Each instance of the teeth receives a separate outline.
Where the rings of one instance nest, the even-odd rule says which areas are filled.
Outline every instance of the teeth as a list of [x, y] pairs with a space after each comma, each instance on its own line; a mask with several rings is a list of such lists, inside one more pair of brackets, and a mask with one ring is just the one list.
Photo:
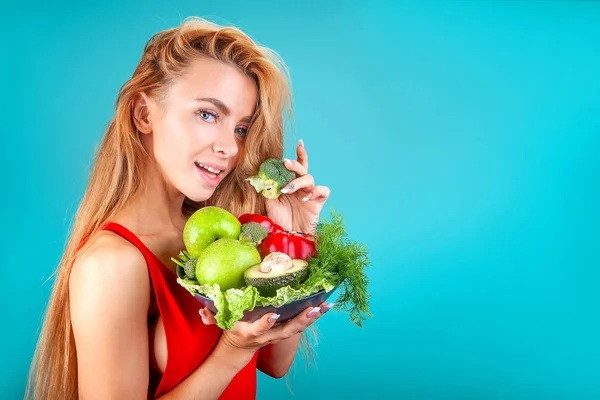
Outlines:
[[213, 168], [212, 167], [203, 165], [204, 164], [197, 163], [197, 165], [204, 168], [213, 173], [218, 174], [222, 171], [221, 170]]

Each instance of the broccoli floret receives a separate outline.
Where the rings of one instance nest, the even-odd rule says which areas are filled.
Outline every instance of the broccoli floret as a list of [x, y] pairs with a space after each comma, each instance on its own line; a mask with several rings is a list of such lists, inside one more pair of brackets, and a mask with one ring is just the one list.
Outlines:
[[250, 242], [257, 245], [268, 236], [269, 232], [268, 228], [258, 223], [254, 222], [249, 222], [242, 225], [241, 232], [239, 236], [239, 241]]
[[[196, 276], [195, 271], [198, 258], [191, 258], [188, 252], [184, 250], [180, 252], [178, 258], [170, 258], [178, 266], [177, 275], [183, 277], [183, 275], [189, 279], [196, 280]], [[182, 270], [184, 274], [180, 274], [180, 270]]]
[[281, 193], [281, 189], [290, 182], [296, 178], [296, 173], [287, 169], [282, 160], [271, 158], [264, 161], [261, 165], [257, 176], [253, 176], [247, 179], [257, 192], [262, 192], [262, 194], [265, 198], [274, 199], [278, 198]]
[[198, 259], [196, 258], [190, 258], [185, 264], [184, 269], [186, 277], [193, 280], [196, 280], [196, 266]]

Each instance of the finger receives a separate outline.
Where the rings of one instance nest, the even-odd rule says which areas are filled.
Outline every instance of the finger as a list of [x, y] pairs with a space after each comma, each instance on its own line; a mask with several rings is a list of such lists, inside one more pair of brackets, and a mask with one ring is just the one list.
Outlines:
[[297, 154], [297, 160], [308, 172], [308, 155], [304, 146], [304, 143], [302, 139], [300, 139], [296, 150]]
[[324, 314], [330, 310], [334, 307], [335, 303], [325, 302], [324, 302], [319, 305], [321, 314]]
[[207, 308], [206, 307], [199, 310], [199, 313], [205, 325], [212, 325], [217, 324], [215, 317], [214, 319], [214, 314]]
[[285, 337], [290, 337], [298, 333], [302, 333], [306, 329], [313, 323], [322, 315], [320, 307], [308, 307], [304, 311], [294, 318], [288, 322], [288, 325], [281, 327]]
[[271, 342], [277, 341], [291, 337], [299, 333], [301, 333], [313, 323], [321, 316], [320, 307], [309, 307], [294, 318], [278, 326], [274, 327], [268, 332], [265, 335], [265, 339]]
[[302, 176], [293, 180], [281, 190], [282, 193], [287, 194], [291, 194], [296, 192], [301, 189], [310, 192], [314, 189], [314, 177], [309, 174]]
[[291, 171], [294, 171], [298, 176], [302, 176], [307, 174], [308, 173], [307, 168], [306, 168], [298, 161], [288, 159], [284, 159], [284, 164], [287, 169]]
[[302, 199], [303, 201], [316, 200], [321, 200], [321, 201], [325, 200], [329, 197], [331, 192], [329, 188], [324, 186], [315, 186], [313, 190], [309, 193]]
[[253, 322], [251, 328], [255, 336], [259, 336], [264, 334], [270, 330], [275, 324], [280, 316], [279, 314], [273, 313], [267, 313], [257, 320]]

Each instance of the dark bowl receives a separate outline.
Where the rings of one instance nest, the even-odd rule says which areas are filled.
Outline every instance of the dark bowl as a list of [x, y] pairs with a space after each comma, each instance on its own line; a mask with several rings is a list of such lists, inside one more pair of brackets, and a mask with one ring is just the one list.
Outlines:
[[[256, 307], [251, 311], [244, 311], [244, 315], [241, 320], [248, 322], [252, 322], [260, 318], [264, 315], [271, 312], [281, 315], [277, 321], [279, 323], [295, 317], [309, 307], [316, 307], [326, 300], [336, 291], [337, 287], [336, 287], [328, 292], [321, 291], [309, 296], [279, 307], [268, 306], [264, 307]], [[199, 294], [195, 294], [194, 297], [204, 306], [216, 314], [217, 310], [212, 299]], [[178, 275], [183, 274], [183, 271], [178, 266]]]
[[[268, 306], [264, 307], [258, 306], [251, 311], [244, 311], [244, 315], [241, 320], [243, 321], [252, 322], [260, 318], [265, 314], [273, 312], [280, 315], [279, 319], [276, 321], [279, 323], [295, 317], [309, 307], [316, 307], [330, 297], [337, 288], [337, 287], [327, 292], [321, 291], [309, 296], [279, 307]], [[202, 305], [206, 307], [214, 313], [217, 312], [212, 299], [198, 294], [193, 295]]]

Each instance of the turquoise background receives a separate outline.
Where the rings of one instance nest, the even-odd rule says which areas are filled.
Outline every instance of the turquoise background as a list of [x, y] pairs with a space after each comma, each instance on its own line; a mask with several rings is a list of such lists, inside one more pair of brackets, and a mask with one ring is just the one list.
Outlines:
[[[388, 397], [413, 399], [600, 399], [600, 272], [600, 156], [600, 2], [316, 2], [220, 2], [106, 1], [85, 5], [75, 3], [5, 5], [0, 15], [3, 91], [1, 137], [3, 278], [0, 283], [3, 314], [0, 335], [0, 398], [22, 398], [27, 370], [52, 282], [46, 282], [60, 258], [69, 224], [85, 187], [91, 158], [109, 121], [118, 89], [130, 76], [151, 33], [177, 25], [184, 16], [197, 15], [237, 26], [281, 54], [292, 71], [297, 131], [288, 140], [288, 149], [301, 136], [311, 157], [311, 170], [318, 182], [333, 188], [328, 205], [344, 213], [351, 237], [369, 246], [372, 266], [369, 272], [373, 317], [362, 330], [350, 324], [345, 313], [330, 313], [319, 322], [318, 366], [306, 369], [300, 359], [289, 380], [295, 399]], [[292, 398], [285, 381], [259, 376], [259, 399]]]

